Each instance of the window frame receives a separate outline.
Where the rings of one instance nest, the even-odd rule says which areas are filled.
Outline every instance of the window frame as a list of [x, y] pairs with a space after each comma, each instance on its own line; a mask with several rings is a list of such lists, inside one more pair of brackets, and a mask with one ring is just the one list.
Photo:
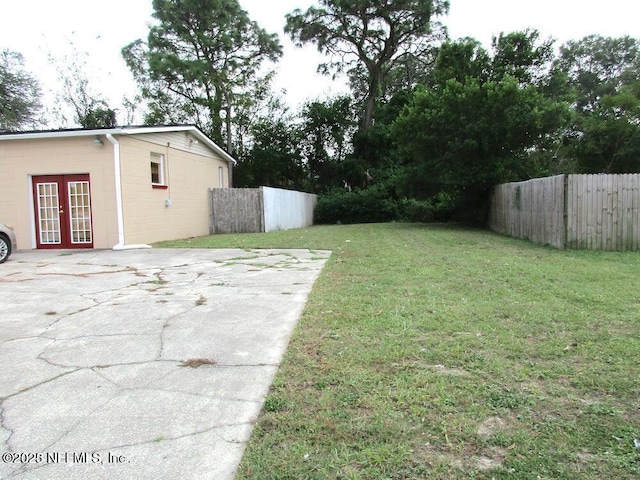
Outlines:
[[218, 169], [218, 178], [219, 188], [225, 188], [224, 185], [224, 168], [221, 166], [219, 166]]
[[[166, 175], [165, 160], [165, 156], [162, 154], [154, 152], [150, 152], [150, 162], [151, 184], [153, 188], [167, 188]], [[158, 164], [158, 170], [157, 174], [158, 178], [158, 182], [153, 181], [154, 174], [153, 170], [154, 170], [153, 164]]]

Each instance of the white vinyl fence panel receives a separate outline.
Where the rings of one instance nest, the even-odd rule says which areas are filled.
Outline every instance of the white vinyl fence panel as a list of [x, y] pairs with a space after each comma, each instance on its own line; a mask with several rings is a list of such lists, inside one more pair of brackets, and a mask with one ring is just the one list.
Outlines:
[[269, 187], [261, 187], [263, 195], [264, 221], [264, 226], [265, 232], [308, 227], [313, 224], [313, 215], [317, 200], [317, 195], [294, 191], [286, 190]]

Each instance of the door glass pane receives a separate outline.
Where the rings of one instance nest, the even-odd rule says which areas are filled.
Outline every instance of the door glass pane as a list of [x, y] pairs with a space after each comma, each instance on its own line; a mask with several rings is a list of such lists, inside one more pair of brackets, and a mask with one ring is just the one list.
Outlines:
[[40, 241], [41, 244], [61, 244], [60, 229], [60, 217], [58, 205], [59, 200], [58, 193], [58, 183], [37, 183], [38, 202]]
[[69, 201], [70, 213], [70, 225], [71, 243], [76, 244], [92, 244], [90, 200], [89, 182], [84, 181], [78, 182], [68, 182]]

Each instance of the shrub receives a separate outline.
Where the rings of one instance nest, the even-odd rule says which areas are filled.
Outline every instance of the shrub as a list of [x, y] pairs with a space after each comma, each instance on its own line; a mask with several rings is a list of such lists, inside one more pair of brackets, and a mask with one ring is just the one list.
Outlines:
[[439, 194], [427, 200], [420, 200], [409, 198], [398, 200], [393, 199], [383, 187], [373, 187], [368, 189], [351, 192], [340, 189], [335, 189], [326, 194], [319, 196], [314, 215], [314, 224], [335, 224], [372, 223], [396, 221], [401, 221], [418, 223], [445, 222], [451, 218], [455, 203], [449, 195]]
[[432, 202], [428, 201], [422, 201], [414, 199], [403, 199], [398, 202], [399, 214], [400, 220], [408, 222], [421, 223], [434, 222], [434, 208]]
[[361, 223], [373, 223], [394, 221], [399, 218], [396, 202], [390, 198], [384, 189], [376, 187], [352, 192], [336, 189], [318, 198], [318, 202], [314, 214], [314, 223], [319, 224], [331, 224], [340, 223], [344, 224]]

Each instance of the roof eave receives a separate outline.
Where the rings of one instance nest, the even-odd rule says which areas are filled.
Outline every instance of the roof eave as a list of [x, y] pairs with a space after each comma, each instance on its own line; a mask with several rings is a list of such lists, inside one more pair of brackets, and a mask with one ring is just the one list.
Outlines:
[[41, 132], [33, 132], [11, 133], [0, 135], [0, 140], [16, 140], [39, 139], [81, 137], [101, 135], [127, 135], [170, 132], [190, 132], [215, 152], [221, 156], [226, 161], [237, 165], [237, 161], [223, 149], [214, 142], [198, 128], [192, 125], [187, 125], [183, 126], [129, 127], [106, 128], [100, 129], [65, 130]]

